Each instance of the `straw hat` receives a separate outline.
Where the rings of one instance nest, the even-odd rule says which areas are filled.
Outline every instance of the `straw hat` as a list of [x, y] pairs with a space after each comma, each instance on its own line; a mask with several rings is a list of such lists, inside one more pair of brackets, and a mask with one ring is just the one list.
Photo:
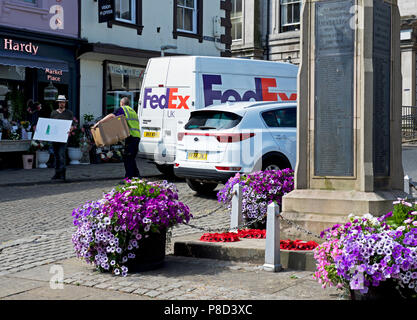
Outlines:
[[59, 102], [64, 102], [68, 101], [65, 96], [66, 95], [58, 95], [58, 97], [56, 101]]

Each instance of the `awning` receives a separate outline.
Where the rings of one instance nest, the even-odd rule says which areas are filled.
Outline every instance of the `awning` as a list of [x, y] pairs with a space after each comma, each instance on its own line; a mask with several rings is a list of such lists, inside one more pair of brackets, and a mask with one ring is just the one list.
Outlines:
[[30, 56], [20, 53], [2, 50], [0, 52], [0, 64], [4, 65], [19, 66], [42, 69], [50, 69], [61, 70], [64, 72], [68, 72], [68, 66], [67, 62], [59, 60], [50, 59], [42, 57], [34, 56]]

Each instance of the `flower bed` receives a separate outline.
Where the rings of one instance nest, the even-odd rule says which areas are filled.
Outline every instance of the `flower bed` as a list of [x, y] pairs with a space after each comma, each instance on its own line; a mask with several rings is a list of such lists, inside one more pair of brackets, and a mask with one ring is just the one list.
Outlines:
[[353, 290], [358, 290], [363, 294], [367, 293], [370, 288], [375, 287], [388, 280], [394, 282], [400, 292], [408, 297], [416, 297], [417, 287], [417, 204], [413, 204], [401, 199], [394, 203], [394, 211], [378, 218], [369, 214], [359, 217], [350, 215], [347, 223], [343, 225], [336, 225], [322, 232], [321, 237], [327, 240], [315, 249], [315, 258], [317, 262], [317, 270], [314, 277], [322, 284], [323, 288], [327, 286], [335, 286], [340, 289]]
[[104, 195], [102, 199], [86, 203], [73, 211], [74, 224], [77, 228], [72, 237], [74, 248], [78, 257], [94, 265], [101, 271], [109, 271], [117, 275], [126, 276], [128, 271], [127, 263], [129, 259], [135, 259], [135, 252], [141, 245], [141, 239], [146, 238], [152, 233], [158, 233], [178, 224], [187, 223], [192, 217], [187, 206], [178, 200], [178, 195], [176, 186], [165, 181], [160, 183], [152, 182], [147, 182], [143, 180], [126, 180], [125, 184], [116, 187]]
[[260, 171], [248, 174], [242, 174], [238, 173], [233, 177], [228, 180], [223, 189], [219, 191], [217, 195], [218, 201], [226, 204], [228, 209], [230, 210], [233, 196], [233, 189], [234, 185], [239, 184], [242, 186], [243, 197], [242, 202], [242, 213], [244, 221], [250, 221], [265, 216], [267, 212], [268, 205], [274, 201], [279, 205], [281, 205], [283, 195], [290, 192], [294, 189], [294, 182], [293, 171], [290, 169], [280, 170]]

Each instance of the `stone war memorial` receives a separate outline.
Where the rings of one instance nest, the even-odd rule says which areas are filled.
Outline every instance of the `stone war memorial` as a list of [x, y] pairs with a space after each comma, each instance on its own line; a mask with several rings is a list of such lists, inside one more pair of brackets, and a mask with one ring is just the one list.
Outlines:
[[[400, 56], [400, 15], [396, 0], [304, 0], [301, 21], [301, 62], [298, 81], [297, 136], [297, 165], [295, 169], [295, 189], [283, 198], [282, 217], [295, 221], [299, 225], [316, 234], [337, 223], [345, 223], [350, 213], [361, 216], [367, 213], [379, 216], [392, 211], [394, 201], [399, 197], [405, 198], [401, 140], [401, 93], [402, 87]], [[290, 236], [298, 235], [298, 231], [289, 227], [282, 230], [283, 234]]]

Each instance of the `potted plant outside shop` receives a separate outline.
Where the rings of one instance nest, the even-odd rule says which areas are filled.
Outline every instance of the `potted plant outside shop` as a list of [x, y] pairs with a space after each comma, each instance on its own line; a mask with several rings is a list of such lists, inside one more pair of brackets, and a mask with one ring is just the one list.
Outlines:
[[73, 123], [74, 124], [71, 128], [71, 129], [68, 140], [68, 156], [70, 160], [70, 165], [76, 165], [80, 164], [80, 161], [82, 157], [81, 145], [81, 141], [83, 134], [83, 130], [80, 126], [78, 121], [74, 116]]
[[22, 121], [20, 122], [21, 130], [21, 134], [22, 140], [31, 140], [32, 138], [32, 132], [30, 132], [30, 128], [31, 128], [29, 121]]
[[378, 218], [368, 214], [361, 217], [350, 215], [348, 222], [342, 225], [338, 224], [322, 232], [321, 236], [326, 241], [316, 248], [314, 254], [317, 266], [315, 277], [323, 287], [334, 286], [345, 291], [353, 300], [402, 299], [417, 299], [417, 204], [400, 199], [394, 203], [394, 210], [383, 216]]
[[29, 150], [31, 153], [35, 153], [37, 168], [47, 168], [46, 162], [47, 163], [50, 157], [49, 149], [50, 147], [50, 143], [48, 142], [41, 141], [35, 140], [31, 140], [31, 145]]
[[101, 272], [111, 272], [116, 275], [126, 276], [128, 272], [135, 272], [155, 269], [161, 267], [164, 261], [167, 229], [176, 225], [188, 223], [192, 217], [188, 207], [178, 200], [178, 192], [176, 186], [166, 181], [160, 182], [149, 182], [138, 179], [126, 179], [124, 184], [116, 187], [109, 192], [104, 194], [103, 198], [97, 201], [89, 202], [74, 210], [72, 214], [77, 230], [73, 233], [72, 240], [76, 254], [80, 258], [93, 265]]

